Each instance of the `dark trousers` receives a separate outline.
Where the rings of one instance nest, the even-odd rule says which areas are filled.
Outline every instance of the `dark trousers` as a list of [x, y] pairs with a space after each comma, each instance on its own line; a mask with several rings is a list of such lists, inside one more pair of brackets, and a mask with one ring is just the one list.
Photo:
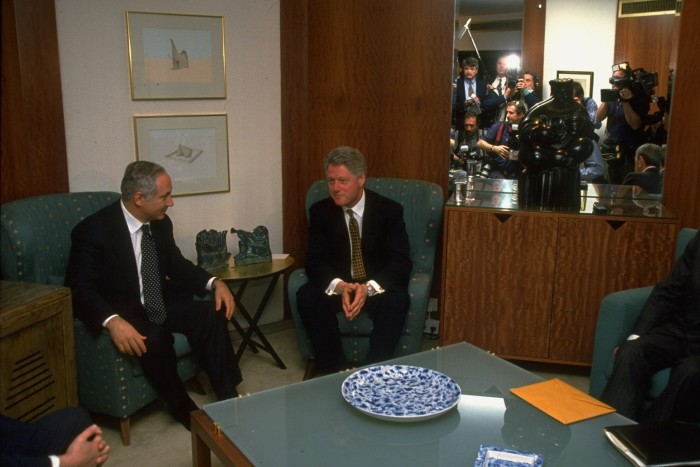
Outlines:
[[133, 324], [137, 330], [147, 337], [146, 342], [147, 352], [139, 358], [146, 378], [152, 383], [172, 410], [191, 404], [184, 385], [177, 374], [177, 357], [173, 346], [174, 342], [173, 332], [182, 333], [187, 337], [195, 357], [208, 376], [218, 399], [226, 399], [234, 396], [236, 387], [242, 380], [241, 372], [236, 362], [228, 328], [228, 321], [223, 310], [215, 311], [213, 301], [180, 301], [168, 304], [166, 320], [163, 325], [157, 325], [146, 320]]
[[77, 436], [92, 424], [89, 414], [84, 409], [76, 407], [70, 407], [57, 410], [46, 416], [30, 423], [22, 422], [0, 415], [0, 465], [23, 466], [50, 465], [48, 455], [59, 455], [65, 453], [68, 447]]
[[[612, 406], [622, 415], [638, 421], [662, 421], [667, 420], [700, 421], [700, 354], [691, 352], [687, 342], [675, 336], [653, 332], [637, 339], [625, 342], [617, 354], [613, 374], [600, 399]], [[651, 404], [645, 412], [644, 405], [650, 387], [651, 377], [658, 371], [668, 367], [672, 368], [668, 384], [662, 393]]]
[[[297, 291], [297, 302], [300, 316], [305, 326], [313, 347], [317, 369], [331, 369], [344, 363], [346, 359], [342, 349], [341, 337], [336, 314], [342, 311], [342, 301], [339, 295], [329, 296], [308, 282]], [[362, 313], [368, 313], [374, 324], [371, 335], [367, 363], [374, 363], [391, 358], [401, 335], [410, 301], [406, 291], [388, 291], [367, 298]]]

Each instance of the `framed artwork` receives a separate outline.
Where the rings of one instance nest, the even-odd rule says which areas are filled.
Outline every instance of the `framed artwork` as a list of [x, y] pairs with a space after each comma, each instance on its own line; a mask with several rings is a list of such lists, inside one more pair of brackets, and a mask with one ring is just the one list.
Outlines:
[[173, 196], [177, 196], [230, 191], [229, 178], [227, 120], [227, 114], [210, 114], [206, 115], [140, 116], [133, 116], [135, 140], [136, 159], [152, 161], [164, 167], [172, 179], [173, 187]]
[[586, 71], [557, 71], [557, 79], [564, 79], [568, 78], [579, 82], [582, 86], [584, 91], [585, 97], [591, 97], [593, 92], [593, 81], [594, 73]]
[[132, 12], [126, 11], [130, 79], [132, 100], [179, 99], [222, 99], [226, 97], [225, 56], [223, 26], [223, 16], [211, 16]]

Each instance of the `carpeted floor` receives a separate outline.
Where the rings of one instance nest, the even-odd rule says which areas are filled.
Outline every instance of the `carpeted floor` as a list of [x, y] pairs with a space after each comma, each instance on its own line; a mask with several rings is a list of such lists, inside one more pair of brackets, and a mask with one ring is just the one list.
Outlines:
[[[156, 401], [143, 409], [133, 416], [131, 422], [131, 446], [122, 446], [118, 420], [94, 414], [93, 418], [103, 429], [105, 438], [111, 446], [111, 455], [106, 465], [135, 467], [146, 466], [183, 467], [192, 465], [191, 454], [191, 435], [171, 417], [160, 402]], [[269, 354], [264, 352], [256, 353], [246, 351], [240, 363], [244, 381], [238, 388], [240, 393], [244, 395], [302, 380], [306, 364], [299, 355], [295, 334], [291, 321], [263, 326], [263, 331], [288, 368], [280, 369]], [[524, 362], [515, 362], [519, 365], [546, 379], [558, 377], [585, 392], [588, 391], [588, 369]], [[207, 391], [206, 396], [191, 392], [192, 399], [200, 406], [216, 401], [205, 375], [199, 375], [200, 381]], [[437, 341], [423, 339], [423, 348], [428, 349], [437, 346]], [[240, 340], [234, 332], [234, 346], [238, 347]], [[212, 465], [221, 466], [215, 456], [212, 460]]]

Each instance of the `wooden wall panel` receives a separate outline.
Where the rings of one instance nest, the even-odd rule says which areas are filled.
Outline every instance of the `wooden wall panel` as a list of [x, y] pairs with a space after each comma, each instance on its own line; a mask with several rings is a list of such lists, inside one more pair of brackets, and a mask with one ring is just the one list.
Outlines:
[[322, 159], [334, 146], [347, 145], [358, 147], [367, 157], [369, 176], [417, 178], [435, 182], [446, 188], [446, 174], [450, 112], [454, 0], [334, 0], [282, 0], [281, 5], [282, 101], [282, 148], [284, 236], [284, 248], [303, 265], [307, 244], [306, 219], [304, 211], [305, 193], [312, 181], [323, 178]]
[[548, 89], [548, 84], [543, 82], [544, 46], [544, 42], [546, 14], [546, 0], [524, 0], [523, 5], [522, 52], [522, 65], [523, 71], [531, 71], [537, 73], [540, 78], [540, 86], [537, 92], [541, 97], [543, 93], [542, 89]]
[[618, 18], [616, 25], [616, 34], [614, 58], [614, 64], [627, 61], [633, 69], [642, 68], [649, 72], [657, 72], [659, 84], [656, 88], [656, 95], [668, 97], [668, 87], [670, 71], [672, 67], [672, 61], [673, 51], [678, 48], [673, 39], [678, 37], [673, 33], [677, 25], [676, 15], [658, 15], [628, 18]]
[[463, 340], [503, 356], [515, 356], [534, 359], [548, 359], [547, 331], [549, 327], [555, 269], [558, 218], [547, 215], [494, 212], [483, 209], [446, 208], [443, 236], [443, 253], [444, 261], [441, 315], [441, 345], [452, 344]]
[[54, 0], [2, 0], [2, 93], [0, 134], [1, 138], [1, 202], [42, 194], [68, 191], [68, 178], [65, 135]]
[[681, 227], [700, 228], [700, 130], [700, 112], [700, 94], [697, 90], [697, 85], [700, 74], [700, 62], [697, 57], [700, 46], [700, 7], [700, 2], [685, 1], [683, 5], [680, 22], [680, 30], [677, 67], [674, 86], [668, 143], [667, 163], [664, 187], [664, 204], [679, 216]]
[[558, 254], [554, 281], [553, 304], [549, 340], [549, 358], [556, 361], [590, 362], [593, 354], [593, 341], [601, 298], [612, 292], [655, 284], [666, 275], [673, 263], [673, 253], [675, 249], [676, 223], [659, 221], [648, 222], [638, 219], [630, 219], [630, 222], [616, 221], [581, 216], [560, 219], [557, 243]]

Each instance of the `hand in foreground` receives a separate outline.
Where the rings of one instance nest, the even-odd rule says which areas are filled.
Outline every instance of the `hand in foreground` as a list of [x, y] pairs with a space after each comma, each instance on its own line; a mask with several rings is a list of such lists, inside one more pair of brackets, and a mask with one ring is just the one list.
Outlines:
[[230, 320], [234, 314], [235, 310], [235, 303], [234, 298], [227, 284], [220, 280], [216, 280], [211, 284], [215, 287], [214, 292], [215, 307], [216, 311], [220, 311], [223, 305], [226, 314], [226, 318]]
[[77, 436], [69, 446], [65, 454], [59, 456], [61, 467], [76, 467], [99, 466], [106, 462], [110, 451], [110, 447], [102, 437], [102, 431], [98, 426], [93, 424]]
[[368, 290], [366, 284], [354, 283], [345, 283], [342, 295], [343, 310], [347, 320], [353, 321], [362, 310], [368, 295]]
[[505, 145], [494, 145], [493, 148], [493, 152], [499, 157], [503, 159], [505, 159], [509, 158], [510, 154], [510, 149]]
[[107, 323], [107, 328], [114, 344], [120, 352], [133, 356], [140, 356], [146, 353], [147, 349], [145, 344], [146, 336], [141, 335], [131, 324], [119, 316], [116, 316]]
[[626, 88], [624, 88], [619, 91], [619, 97], [624, 101], [630, 100], [633, 96], [633, 94], [631, 90]]

